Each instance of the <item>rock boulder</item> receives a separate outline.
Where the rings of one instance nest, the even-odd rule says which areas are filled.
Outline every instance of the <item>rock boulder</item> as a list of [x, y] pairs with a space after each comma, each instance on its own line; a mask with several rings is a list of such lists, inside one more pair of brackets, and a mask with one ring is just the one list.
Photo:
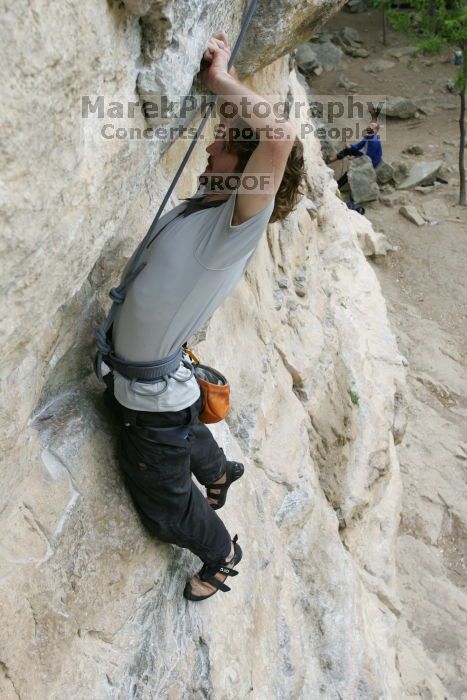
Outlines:
[[417, 186], [432, 185], [443, 164], [443, 160], [438, 160], [436, 161], [421, 161], [413, 166], [405, 179], [402, 180], [398, 185], [398, 189], [410, 189]]
[[389, 97], [386, 101], [380, 113], [391, 118], [408, 119], [416, 115], [418, 109], [416, 104], [411, 99], [398, 96], [396, 97]]
[[374, 200], [378, 198], [379, 190], [377, 183], [376, 174], [370, 158], [366, 156], [351, 159], [349, 166], [348, 173], [348, 181], [353, 201], [360, 203]]

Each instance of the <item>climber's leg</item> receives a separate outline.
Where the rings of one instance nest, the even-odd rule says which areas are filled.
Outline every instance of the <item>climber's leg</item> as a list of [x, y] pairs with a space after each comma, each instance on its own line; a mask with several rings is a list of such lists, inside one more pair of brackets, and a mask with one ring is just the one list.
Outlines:
[[348, 175], [346, 171], [337, 181], [338, 189], [340, 189], [346, 185], [348, 184]]
[[207, 426], [201, 422], [195, 421], [190, 431], [191, 449], [191, 456], [190, 467], [192, 472], [200, 484], [207, 485], [216, 481], [226, 472], [226, 457], [223, 450], [218, 444]]
[[189, 549], [204, 562], [214, 563], [229, 555], [231, 548], [231, 538], [222, 521], [208, 503], [198, 487], [192, 481], [190, 467], [191, 439], [164, 437], [164, 443], [152, 440], [150, 434], [145, 431], [145, 427], [186, 427], [192, 423], [197, 415], [196, 404], [178, 412], [150, 413], [125, 410], [125, 420], [130, 416], [134, 424], [123, 427], [119, 447], [119, 460], [127, 487], [143, 523], [150, 532], [162, 540]]

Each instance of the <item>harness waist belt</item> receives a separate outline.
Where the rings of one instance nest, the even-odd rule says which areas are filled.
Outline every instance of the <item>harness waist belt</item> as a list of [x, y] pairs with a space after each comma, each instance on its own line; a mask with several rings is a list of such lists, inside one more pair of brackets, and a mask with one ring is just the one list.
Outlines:
[[174, 372], [179, 368], [182, 357], [183, 348], [181, 347], [170, 356], [154, 362], [141, 362], [141, 363], [125, 361], [117, 357], [113, 351], [103, 356], [103, 360], [109, 367], [128, 379], [136, 379], [149, 381], [160, 379]]

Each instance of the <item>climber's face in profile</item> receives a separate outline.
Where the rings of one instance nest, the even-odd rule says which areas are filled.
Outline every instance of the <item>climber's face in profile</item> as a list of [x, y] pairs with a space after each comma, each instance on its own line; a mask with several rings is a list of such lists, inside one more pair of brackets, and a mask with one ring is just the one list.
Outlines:
[[219, 174], [219, 175], [237, 172], [238, 162], [238, 156], [234, 153], [228, 152], [226, 148], [228, 141], [228, 128], [226, 128], [226, 124], [221, 122], [217, 126], [215, 132], [215, 140], [205, 149], [209, 156], [207, 166], [204, 172], [211, 174]]

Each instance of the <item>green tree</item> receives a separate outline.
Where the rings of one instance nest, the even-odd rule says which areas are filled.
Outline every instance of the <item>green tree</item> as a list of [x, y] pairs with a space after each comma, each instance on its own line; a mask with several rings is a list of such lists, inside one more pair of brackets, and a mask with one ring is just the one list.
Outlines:
[[465, 168], [465, 123], [466, 101], [467, 71], [467, 3], [463, 0], [406, 0], [404, 4], [409, 6], [402, 11], [391, 2], [387, 0], [373, 0], [374, 6], [384, 10], [391, 25], [397, 30], [403, 31], [413, 36], [418, 48], [425, 53], [437, 53], [443, 49], [449, 48], [454, 51], [460, 51], [461, 59], [457, 68], [455, 77], [454, 88], [460, 99], [459, 128], [459, 176], [460, 180], [459, 195], [459, 205], [467, 206], [466, 193]]
[[387, 46], [387, 21], [388, 11], [390, 11], [392, 3], [391, 0], [372, 0], [372, 5], [377, 9], [381, 10], [382, 16], [382, 42], [384, 46]]

